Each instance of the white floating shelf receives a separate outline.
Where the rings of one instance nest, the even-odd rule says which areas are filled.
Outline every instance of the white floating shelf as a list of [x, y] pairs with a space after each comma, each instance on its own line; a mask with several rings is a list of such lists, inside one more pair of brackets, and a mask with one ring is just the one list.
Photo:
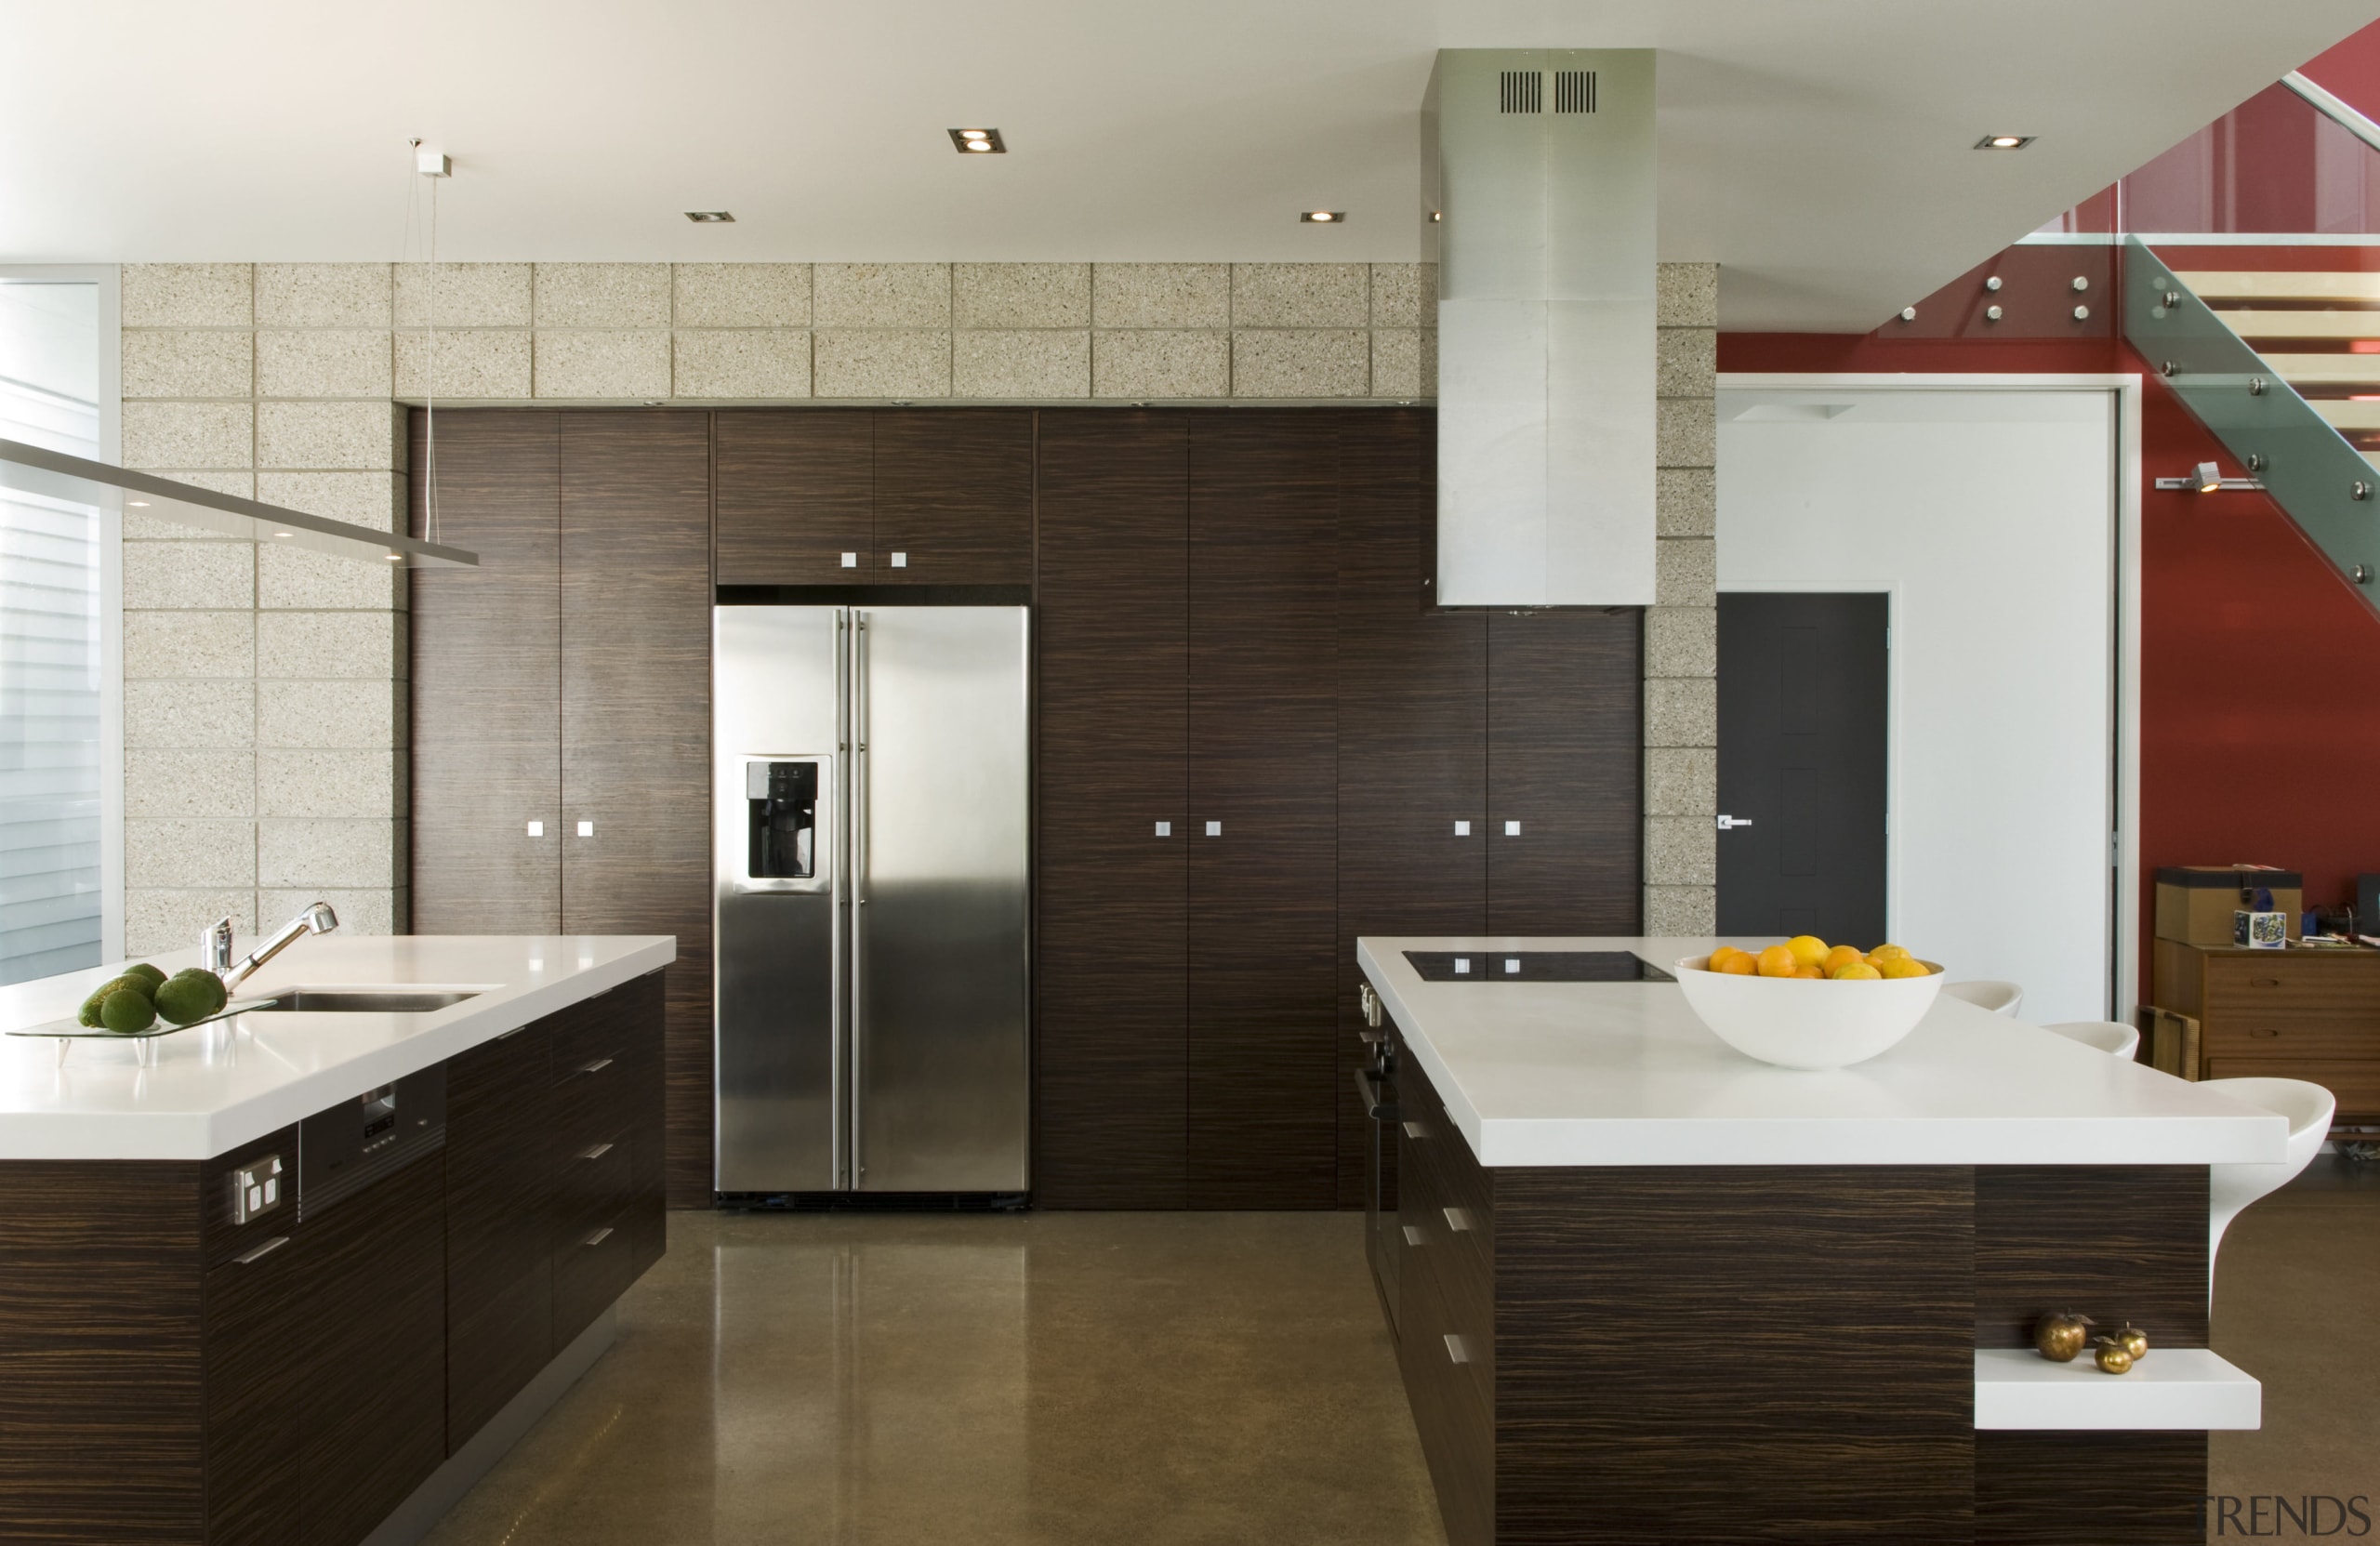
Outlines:
[[2088, 1353], [2070, 1364], [2054, 1363], [2031, 1350], [1990, 1349], [1975, 1352], [1974, 1428], [1986, 1430], [2255, 1430], [2261, 1423], [2261, 1383], [2209, 1349], [2155, 1349], [2120, 1377], [2098, 1370]]

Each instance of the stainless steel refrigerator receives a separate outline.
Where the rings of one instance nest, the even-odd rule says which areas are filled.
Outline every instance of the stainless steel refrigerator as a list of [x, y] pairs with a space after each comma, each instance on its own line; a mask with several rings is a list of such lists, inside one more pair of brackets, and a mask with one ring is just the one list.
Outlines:
[[1028, 1185], [1028, 620], [1023, 606], [722, 606], [714, 610], [716, 1189], [722, 1194], [1023, 1193]]

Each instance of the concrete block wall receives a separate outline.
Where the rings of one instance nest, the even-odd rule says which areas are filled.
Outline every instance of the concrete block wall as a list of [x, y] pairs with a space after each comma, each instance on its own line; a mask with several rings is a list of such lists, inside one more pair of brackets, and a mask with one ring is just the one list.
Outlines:
[[1658, 341], [1657, 602], [1645, 616], [1644, 930], [1650, 935], [1703, 934], [1715, 929], [1716, 843], [1715, 345], [1717, 322], [1717, 265], [1665, 264], [1660, 267]]
[[[245, 939], [274, 926], [317, 897], [332, 902], [348, 929], [377, 934], [406, 923], [406, 588], [401, 572], [144, 520], [127, 511], [124, 549], [126, 945], [135, 954], [191, 945], [205, 923], [228, 914]], [[121, 272], [124, 465], [387, 531], [403, 511], [402, 410], [391, 401], [391, 281], [388, 265], [127, 265]]]
[[[129, 264], [122, 283], [124, 465], [388, 530], [404, 511], [403, 405], [427, 397], [459, 404], [885, 401], [1415, 401], [1435, 391], [1435, 273], [1424, 264], [795, 264], [490, 263], [440, 265], [434, 291], [423, 264]], [[360, 932], [406, 928], [406, 592], [402, 573], [133, 519], [125, 548], [127, 948], [173, 948], [227, 912], [247, 936], [322, 895]], [[1646, 927], [1707, 927], [1712, 846], [1712, 390], [1716, 270], [1672, 264], [1661, 272], [1661, 601], [1646, 620]]]

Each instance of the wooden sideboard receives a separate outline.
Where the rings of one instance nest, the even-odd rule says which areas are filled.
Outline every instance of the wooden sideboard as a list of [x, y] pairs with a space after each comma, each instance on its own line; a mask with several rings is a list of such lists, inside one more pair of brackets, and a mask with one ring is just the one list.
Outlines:
[[2310, 1080], [2331, 1090], [2337, 1098], [2337, 1121], [2354, 1123], [2380, 1119], [2380, 950], [2259, 949], [2195, 946], [2162, 939], [2155, 941], [2153, 1000], [2157, 1007], [2200, 1022], [2198, 1065], [2191, 1077], [2279, 1077]]

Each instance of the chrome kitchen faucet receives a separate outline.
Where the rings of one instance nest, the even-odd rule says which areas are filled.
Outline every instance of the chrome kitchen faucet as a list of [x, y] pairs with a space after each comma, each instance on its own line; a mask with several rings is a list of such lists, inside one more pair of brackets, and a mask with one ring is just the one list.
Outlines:
[[233, 929], [231, 918], [226, 916], [202, 932], [202, 964], [222, 979], [227, 990], [247, 978], [299, 937], [334, 932], [339, 925], [335, 912], [328, 904], [319, 901], [311, 905], [244, 959], [232, 964]]

